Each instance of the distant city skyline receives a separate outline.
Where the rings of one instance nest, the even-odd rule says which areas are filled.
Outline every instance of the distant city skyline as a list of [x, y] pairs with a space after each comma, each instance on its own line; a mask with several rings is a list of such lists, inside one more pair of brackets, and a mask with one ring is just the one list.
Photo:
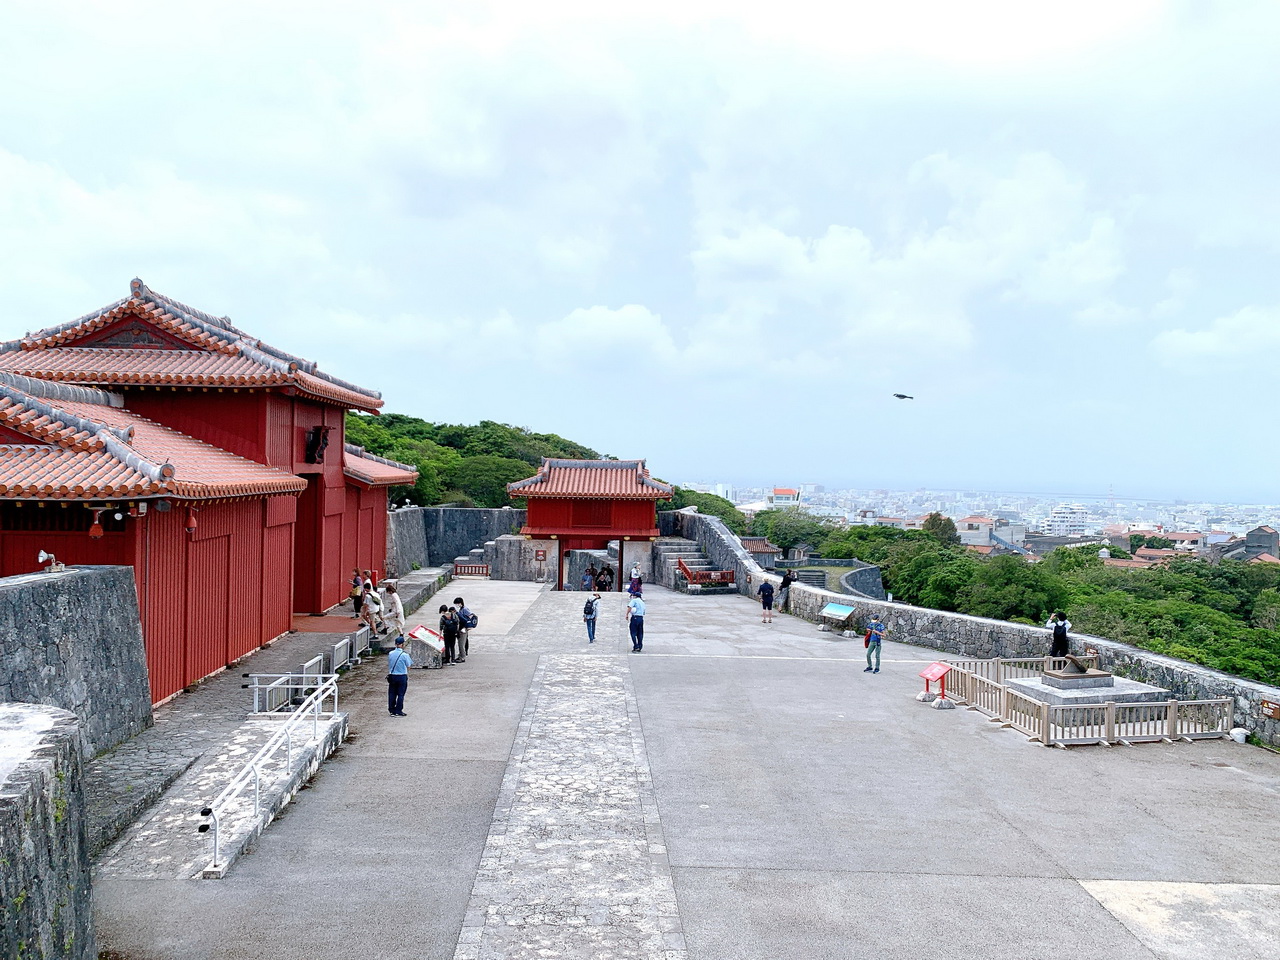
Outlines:
[[[337, 376], [382, 390], [387, 410], [455, 424], [490, 419], [554, 433], [622, 458], [644, 457], [661, 477], [719, 474], [764, 483], [778, 474], [884, 487], [1004, 487], [1231, 501], [1279, 500], [1280, 450], [1269, 423], [1280, 356], [1280, 179], [1276, 179], [1275, 64], [1280, 61], [1280, 4], [1088, 0], [1068, 5], [929, 2], [755, 5], [713, 0], [626, 5], [400, 2], [294, 7], [232, 0], [207, 8], [139, 0], [122, 7], [71, 0], [63, 4], [6, 4], [0, 19], [0, 222], [0, 339], [68, 321], [126, 294], [130, 278], [298, 351]], [[140, 29], [150, 50], [181, 51], [183, 70], [157, 71], [135, 56], [103, 69], [106, 52], [137, 50]]]

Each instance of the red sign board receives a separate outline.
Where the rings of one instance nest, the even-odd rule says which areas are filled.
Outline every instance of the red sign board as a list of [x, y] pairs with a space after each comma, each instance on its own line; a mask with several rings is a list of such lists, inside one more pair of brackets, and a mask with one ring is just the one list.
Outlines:
[[546, 549], [536, 549], [535, 552], [535, 560], [539, 562], [545, 562], [546, 558]]
[[950, 664], [935, 662], [922, 671], [919, 676], [930, 682], [939, 681], [953, 668]]
[[1260, 711], [1263, 716], [1272, 719], [1280, 720], [1280, 703], [1263, 699], [1260, 702]]

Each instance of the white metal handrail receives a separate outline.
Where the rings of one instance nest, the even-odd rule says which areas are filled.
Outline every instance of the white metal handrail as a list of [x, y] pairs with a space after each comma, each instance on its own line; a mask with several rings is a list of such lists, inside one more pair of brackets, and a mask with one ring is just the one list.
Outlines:
[[[254, 813], [260, 812], [262, 767], [282, 746], [286, 749], [286, 772], [291, 769], [294, 732], [309, 720], [311, 724], [311, 742], [319, 739], [319, 725], [322, 717], [332, 717], [338, 713], [338, 678], [336, 674], [321, 678], [321, 683], [300, 705], [281, 722], [281, 726], [254, 756], [242, 768], [213, 802], [201, 810], [201, 815], [210, 819], [210, 823], [200, 824], [199, 832], [213, 832], [213, 866], [218, 866], [220, 861], [219, 834], [220, 815], [252, 784], [254, 793]], [[323, 704], [332, 699], [332, 709], [324, 712]]]

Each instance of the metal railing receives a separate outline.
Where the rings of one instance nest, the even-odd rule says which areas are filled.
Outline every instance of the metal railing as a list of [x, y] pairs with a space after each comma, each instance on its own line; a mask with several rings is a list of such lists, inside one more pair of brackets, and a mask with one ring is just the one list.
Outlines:
[[[332, 675], [322, 678], [319, 686], [291, 713], [281, 723], [280, 727], [254, 756], [245, 764], [213, 802], [199, 812], [211, 822], [199, 825], [199, 832], [213, 832], [213, 867], [220, 866], [220, 822], [230, 806], [252, 785], [255, 817], [260, 811], [263, 775], [266, 767], [283, 747], [285, 751], [284, 776], [291, 770], [295, 735], [309, 723], [311, 728], [309, 743], [320, 739], [320, 720], [332, 718], [338, 711], [338, 676]], [[325, 711], [324, 704], [332, 700], [332, 707]]]
[[677, 565], [680, 572], [686, 579], [688, 583], [701, 585], [712, 584], [735, 584], [735, 570], [702, 570], [694, 571], [689, 568], [681, 556], [677, 561]]

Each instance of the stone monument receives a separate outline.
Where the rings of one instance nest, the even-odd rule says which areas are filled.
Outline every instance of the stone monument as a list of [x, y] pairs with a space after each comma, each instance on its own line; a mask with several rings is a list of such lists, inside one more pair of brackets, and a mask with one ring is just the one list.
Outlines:
[[1158, 702], [1170, 699], [1170, 690], [1124, 678], [1117, 678], [1111, 673], [1088, 665], [1074, 656], [1067, 656], [1065, 665], [1059, 669], [1045, 669], [1041, 677], [1010, 679], [1004, 682], [1010, 689], [1036, 700], [1056, 705], [1149, 702]]

